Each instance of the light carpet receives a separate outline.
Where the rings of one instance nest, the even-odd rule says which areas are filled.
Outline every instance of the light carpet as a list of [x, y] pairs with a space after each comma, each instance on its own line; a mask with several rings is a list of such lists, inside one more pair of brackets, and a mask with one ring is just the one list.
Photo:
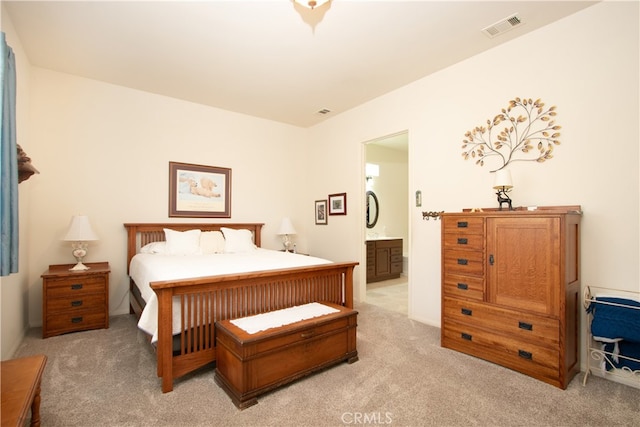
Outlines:
[[332, 426], [357, 425], [430, 426], [636, 426], [640, 416], [640, 390], [592, 376], [584, 388], [581, 374], [574, 378], [567, 390], [562, 390], [499, 366], [439, 347], [439, 329], [408, 319], [406, 315], [363, 303], [355, 307], [359, 311], [357, 341], [360, 360], [353, 364], [342, 363], [264, 395], [256, 405], [240, 411], [214, 382], [212, 368], [208, 367], [175, 382], [174, 391], [163, 395], [155, 373], [155, 356], [131, 315], [112, 316], [109, 329], [89, 331], [42, 339], [40, 327], [32, 329], [19, 348], [16, 357], [42, 353], [49, 357], [43, 378], [41, 412], [43, 426]]

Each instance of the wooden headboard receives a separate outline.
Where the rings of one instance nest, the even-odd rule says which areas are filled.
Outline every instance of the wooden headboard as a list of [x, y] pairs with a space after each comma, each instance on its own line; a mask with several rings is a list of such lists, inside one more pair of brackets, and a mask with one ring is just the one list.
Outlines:
[[264, 223], [163, 223], [125, 223], [124, 226], [127, 230], [127, 273], [132, 258], [145, 245], [153, 242], [164, 241], [165, 237], [164, 228], [180, 231], [184, 231], [198, 229], [205, 231], [220, 231], [221, 227], [237, 229], [247, 229], [251, 231], [254, 237], [254, 242], [259, 248], [261, 245], [261, 229]]

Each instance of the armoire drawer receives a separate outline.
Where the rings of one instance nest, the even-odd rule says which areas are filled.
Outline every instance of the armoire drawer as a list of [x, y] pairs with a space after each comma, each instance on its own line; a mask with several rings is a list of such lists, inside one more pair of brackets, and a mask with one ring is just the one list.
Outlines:
[[484, 232], [484, 218], [480, 217], [466, 216], [446, 216], [442, 218], [443, 224], [443, 228], [446, 233], [458, 232], [468, 234], [478, 234], [482, 235]]
[[462, 275], [449, 273], [445, 273], [443, 279], [443, 288], [445, 295], [457, 298], [466, 298], [483, 301], [484, 297], [484, 279], [481, 277]]
[[443, 264], [446, 271], [465, 275], [482, 276], [484, 272], [483, 252], [479, 251], [444, 250], [444, 255]]
[[451, 232], [447, 230], [443, 235], [443, 239], [442, 244], [445, 249], [474, 250], [483, 250], [484, 244], [484, 236], [481, 234], [473, 234], [466, 232]]
[[527, 342], [521, 341], [512, 337], [500, 335], [467, 325], [445, 320], [442, 331], [442, 346], [487, 360], [534, 377], [553, 383], [557, 381], [559, 373], [559, 353], [557, 349], [543, 347]]
[[491, 305], [476, 302], [444, 297], [443, 313], [445, 318], [454, 321], [491, 331], [497, 334], [502, 333], [515, 339], [532, 342], [545, 347], [557, 348], [559, 344], [559, 320], [505, 309]]

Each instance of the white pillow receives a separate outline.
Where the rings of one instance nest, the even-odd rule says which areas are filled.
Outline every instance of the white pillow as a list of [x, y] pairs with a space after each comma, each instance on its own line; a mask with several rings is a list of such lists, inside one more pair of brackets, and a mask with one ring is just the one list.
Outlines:
[[202, 232], [200, 236], [200, 249], [202, 254], [208, 254], [223, 253], [225, 248], [225, 240], [222, 232], [218, 231], [209, 231], [207, 232]]
[[189, 255], [200, 254], [200, 240], [201, 230], [197, 229], [181, 232], [169, 229], [164, 229], [166, 244], [166, 253], [173, 255]]
[[237, 253], [250, 252], [256, 250], [256, 246], [253, 242], [253, 236], [251, 231], [247, 229], [233, 229], [222, 227], [220, 228], [225, 238], [225, 244], [224, 253]]
[[165, 242], [159, 241], [161, 242], [153, 242], [146, 245], [140, 249], [140, 253], [151, 254], [161, 254], [166, 253], [166, 242]]

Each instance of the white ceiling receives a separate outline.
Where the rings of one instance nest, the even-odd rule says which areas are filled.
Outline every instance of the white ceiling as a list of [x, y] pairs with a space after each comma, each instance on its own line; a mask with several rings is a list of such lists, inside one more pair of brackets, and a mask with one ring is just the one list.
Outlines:
[[[337, 0], [310, 11], [287, 0], [235, 1], [22, 1], [3, 1], [32, 65], [298, 126], [308, 127], [446, 67], [592, 5], [594, 1], [377, 1]], [[488, 38], [480, 30], [517, 12], [524, 23], [494, 38]], [[317, 112], [327, 108], [332, 112], [324, 115]]]

